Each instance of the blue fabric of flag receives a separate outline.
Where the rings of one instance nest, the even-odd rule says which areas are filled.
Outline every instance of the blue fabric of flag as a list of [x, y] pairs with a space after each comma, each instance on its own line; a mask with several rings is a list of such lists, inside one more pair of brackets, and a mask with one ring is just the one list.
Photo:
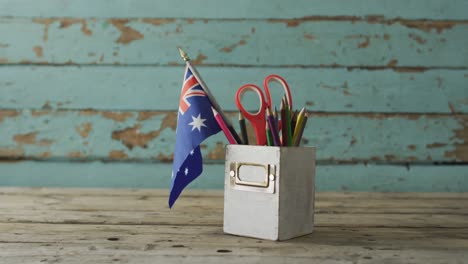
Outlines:
[[169, 198], [169, 207], [172, 207], [184, 188], [201, 174], [203, 170], [203, 164], [202, 157], [199, 145], [208, 137], [217, 133], [221, 130], [212, 112], [212, 104], [201, 86], [199, 81], [189, 68], [190, 67], [186, 67], [180, 100], [176, 133], [176, 141], [174, 151], [174, 158], [172, 176], [172, 185]]

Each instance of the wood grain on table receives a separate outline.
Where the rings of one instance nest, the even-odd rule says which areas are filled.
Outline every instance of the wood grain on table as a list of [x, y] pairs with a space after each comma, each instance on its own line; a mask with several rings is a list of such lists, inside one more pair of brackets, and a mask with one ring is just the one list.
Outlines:
[[0, 263], [226, 263], [309, 263], [316, 261], [322, 263], [468, 263], [468, 193], [316, 193], [316, 228], [313, 234], [281, 242], [277, 242], [227, 235], [222, 233], [223, 203], [223, 193], [219, 191], [186, 191], [172, 210], [167, 208], [167, 190], [126, 189], [0, 188]]

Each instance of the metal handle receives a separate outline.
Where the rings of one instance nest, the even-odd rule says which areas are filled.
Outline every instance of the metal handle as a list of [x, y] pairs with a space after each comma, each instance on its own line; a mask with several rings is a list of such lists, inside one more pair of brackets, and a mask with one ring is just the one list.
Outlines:
[[[274, 193], [275, 191], [276, 169], [275, 165], [268, 164], [264, 164], [245, 162], [231, 162], [230, 167], [231, 187], [234, 189], [249, 191], [261, 192], [270, 193]], [[249, 181], [242, 179], [239, 170], [242, 166], [249, 166], [260, 167], [265, 170], [265, 175], [263, 181], [259, 182]]]

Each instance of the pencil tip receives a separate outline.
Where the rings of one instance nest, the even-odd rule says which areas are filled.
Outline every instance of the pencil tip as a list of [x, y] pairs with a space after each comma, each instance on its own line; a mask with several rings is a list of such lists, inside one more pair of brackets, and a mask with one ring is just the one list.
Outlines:
[[285, 108], [288, 108], [289, 107], [289, 103], [286, 95], [286, 93], [283, 97], [284, 104]]

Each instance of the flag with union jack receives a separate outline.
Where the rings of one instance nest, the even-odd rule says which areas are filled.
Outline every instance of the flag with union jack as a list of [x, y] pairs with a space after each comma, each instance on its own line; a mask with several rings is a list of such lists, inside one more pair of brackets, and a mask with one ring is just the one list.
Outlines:
[[211, 108], [212, 104], [206, 94], [196, 76], [192, 72], [188, 65], [185, 70], [184, 80], [179, 103], [178, 118], [176, 132], [176, 138], [172, 176], [172, 185], [169, 198], [169, 206], [171, 208], [185, 187], [202, 173], [202, 157], [199, 145], [208, 137], [217, 133], [221, 130], [214, 116]]

